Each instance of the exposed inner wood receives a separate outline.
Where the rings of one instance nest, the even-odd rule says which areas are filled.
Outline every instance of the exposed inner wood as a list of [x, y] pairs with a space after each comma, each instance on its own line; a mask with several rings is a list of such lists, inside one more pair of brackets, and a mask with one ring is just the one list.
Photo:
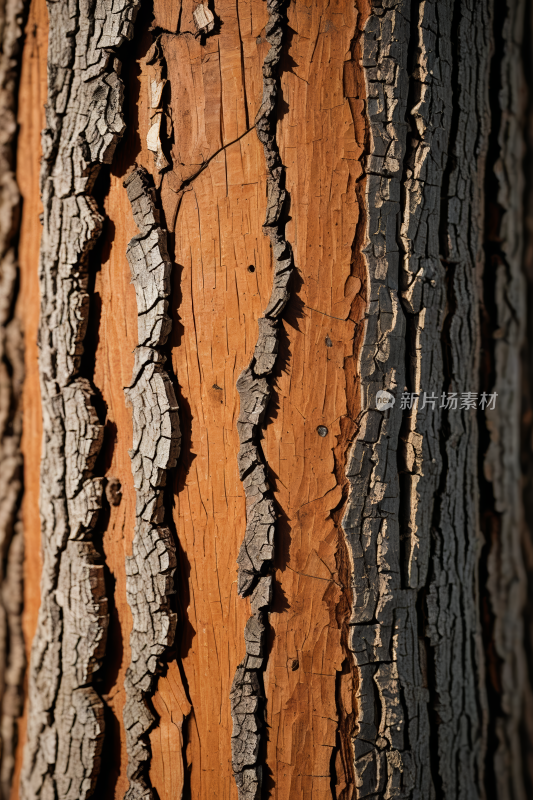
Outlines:
[[298, 276], [293, 297], [285, 311], [275, 392], [265, 431], [265, 451], [281, 511], [271, 636], [272, 646], [265, 679], [269, 733], [266, 762], [273, 775], [266, 779], [274, 797], [331, 797], [333, 778], [336, 796], [348, 798], [353, 777], [350, 726], [342, 730], [343, 743], [337, 730], [339, 713], [352, 715], [354, 689], [346, 640], [341, 643], [341, 632], [351, 612], [342, 591], [349, 570], [342, 570], [343, 539], [337, 509], [344, 507], [344, 457], [359, 411], [357, 363], [366, 299], [366, 269], [356, 248], [360, 246], [364, 220], [361, 156], [364, 143], [364, 83], [356, 78], [359, 67], [358, 33], [364, 28], [368, 9], [311, 2], [289, 6], [290, 44], [282, 62], [282, 91], [287, 110], [277, 128], [291, 202], [287, 236], [293, 247]]
[[[38, 261], [42, 227], [39, 220], [42, 209], [39, 188], [39, 178], [41, 147], [41, 132], [45, 124], [44, 110], [47, 94], [48, 13], [45, 0], [31, 0], [26, 25], [20, 78], [18, 116], [17, 182], [22, 196], [21, 228], [18, 252], [19, 258], [20, 286], [17, 310], [24, 332], [24, 366], [22, 451], [24, 467], [24, 491], [22, 505], [22, 517], [25, 541], [24, 570], [24, 603], [22, 621], [28, 663], [37, 621], [40, 598], [39, 586], [41, 573], [39, 499], [42, 422], [38, 367], [37, 334], [39, 315]], [[19, 738], [11, 800], [18, 798], [18, 787], [27, 717], [27, 698], [26, 694], [24, 715], [19, 724]]]

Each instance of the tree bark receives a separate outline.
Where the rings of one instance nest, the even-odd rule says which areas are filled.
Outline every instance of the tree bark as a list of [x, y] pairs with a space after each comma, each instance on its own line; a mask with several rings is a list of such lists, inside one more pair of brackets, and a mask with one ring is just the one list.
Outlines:
[[[11, 800], [228, 798], [523, 800], [533, 787], [530, 605], [531, 361], [525, 335], [531, 323], [531, 235], [523, 206], [527, 130], [522, 34], [532, 15], [522, 0], [224, 0], [134, 1], [5, 0], [1, 58], [0, 311], [0, 792]], [[23, 633], [28, 663], [24, 685]]]

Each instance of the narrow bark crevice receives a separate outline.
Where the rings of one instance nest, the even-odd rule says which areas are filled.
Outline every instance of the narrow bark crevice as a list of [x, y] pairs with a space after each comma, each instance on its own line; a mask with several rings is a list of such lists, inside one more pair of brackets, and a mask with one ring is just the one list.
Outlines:
[[[160, 198], [165, 175], [172, 172], [173, 166], [171, 154], [176, 135], [170, 114], [172, 85], [168, 77], [168, 70], [164, 48], [161, 44], [161, 36], [166, 33], [174, 37], [194, 34], [189, 31], [180, 31], [180, 21], [174, 33], [153, 25], [149, 29], [153, 39], [152, 44], [146, 56], [147, 64], [151, 65], [154, 72], [151, 78], [150, 101], [152, 107], [161, 118], [154, 123], [158, 126], [157, 148], [150, 144], [150, 132], [147, 143], [152, 151], [154, 168], [161, 176], [153, 178]], [[174, 660], [178, 667], [183, 689], [191, 711], [184, 715], [181, 729], [182, 737], [181, 755], [183, 762], [183, 778], [182, 797], [190, 798], [191, 765], [187, 764], [187, 752], [190, 736], [190, 728], [194, 723], [194, 714], [187, 676], [183, 666], [182, 651], [187, 635], [187, 603], [184, 594], [187, 585], [186, 574], [190, 566], [180, 544], [173, 513], [166, 513], [165, 520], [175, 546], [176, 568], [175, 575], [176, 591], [169, 599], [172, 608], [176, 613], [175, 636], [168, 649], [167, 660]], [[190, 454], [190, 419], [182, 395], [178, 378], [174, 371], [172, 361], [172, 349], [176, 344], [170, 333], [166, 342], [162, 342], [159, 349], [166, 360], [166, 373], [172, 385], [177, 404], [180, 409], [180, 460], [183, 464], [185, 453]], [[196, 174], [175, 190], [179, 198], [171, 223], [167, 220], [162, 203], [159, 209], [162, 227], [166, 228], [168, 252], [174, 253], [173, 237], [181, 199], [183, 192], [194, 179], [210, 162], [215, 153], [202, 166]], [[174, 509], [178, 477], [177, 470], [169, 467], [166, 484], [163, 493], [165, 508]], [[171, 259], [172, 267], [169, 278], [169, 302], [179, 294], [179, 273], [175, 261]], [[153, 80], [160, 88], [155, 90]]]
[[[336, 704], [338, 719], [335, 747], [332, 752], [331, 765], [331, 788], [332, 798], [347, 800], [352, 797], [356, 778], [354, 764], [354, 740], [356, 733], [357, 695], [359, 684], [359, 675], [350, 645], [350, 622], [353, 607], [352, 560], [342, 523], [350, 491], [350, 485], [346, 473], [350, 450], [359, 429], [358, 421], [361, 399], [358, 387], [358, 357], [364, 341], [364, 325], [357, 322], [364, 316], [369, 291], [366, 266], [362, 252], [365, 242], [366, 224], [365, 213], [359, 213], [351, 253], [351, 277], [361, 281], [361, 289], [354, 299], [348, 317], [354, 324], [352, 355], [343, 362], [346, 375], [347, 413], [341, 424], [341, 432], [334, 450], [334, 470], [337, 484], [342, 487], [342, 497], [337, 507], [330, 512], [338, 532], [337, 547], [335, 558], [342, 594], [336, 609], [337, 623], [341, 632], [341, 646], [346, 658], [336, 676]], [[362, 104], [367, 102], [364, 76], [359, 67], [363, 54], [363, 37], [368, 11], [362, 4], [350, 47], [350, 58], [344, 62], [343, 93], [349, 104], [356, 142], [361, 146], [360, 162], [370, 150], [370, 133], [361, 110]], [[366, 202], [366, 184], [363, 170], [353, 189], [359, 209], [363, 212]]]
[[[498, 203], [498, 179], [493, 170], [501, 155], [499, 143], [502, 112], [499, 100], [501, 88], [501, 72], [504, 50], [503, 28], [509, 13], [507, 2], [494, 6], [494, 52], [491, 63], [489, 93], [491, 109], [491, 130], [489, 138], [485, 184], [487, 212], [485, 223], [485, 262], [480, 322], [483, 358], [480, 363], [480, 388], [485, 392], [490, 392], [496, 381], [495, 344], [494, 334], [498, 328], [498, 312], [496, 300], [496, 276], [499, 265], [506, 264], [499, 240], [499, 230], [503, 209]], [[486, 660], [487, 696], [489, 720], [485, 758], [485, 784], [487, 800], [508, 796], [506, 791], [501, 796], [498, 790], [498, 777], [496, 773], [496, 755], [498, 748], [497, 720], [502, 714], [502, 686], [501, 682], [502, 660], [495, 646], [494, 638], [496, 622], [490, 587], [491, 555], [499, 545], [502, 535], [501, 515], [497, 511], [492, 483], [483, 472], [484, 460], [489, 449], [491, 437], [484, 411], [478, 412], [479, 440], [480, 524], [484, 540], [479, 563], [480, 587], [480, 611]]]
[[284, 12], [284, 0], [267, 0], [268, 20], [266, 27], [266, 39], [271, 45], [263, 64], [263, 99], [254, 123], [258, 137], [263, 145], [267, 171], [267, 210], [263, 230], [270, 238], [274, 264], [273, 288], [264, 316], [258, 320], [259, 333], [251, 362], [238, 378], [237, 387], [240, 398], [240, 412], [237, 424], [240, 443], [238, 459], [240, 477], [243, 482], [246, 496], [246, 531], [238, 558], [238, 594], [244, 597], [251, 596], [252, 615], [245, 626], [246, 657], [237, 667], [230, 694], [233, 724], [232, 743], [232, 765], [240, 800], [256, 800], [261, 796], [262, 776], [261, 752], [264, 747], [264, 691], [262, 674], [265, 668], [268, 621], [268, 613], [272, 602], [276, 515], [273, 497], [264, 456], [260, 443], [261, 430], [272, 391], [271, 381], [279, 347], [279, 324], [283, 310], [289, 299], [289, 287], [294, 267], [292, 248], [284, 236], [289, 198], [285, 186], [285, 171], [281, 161], [276, 136], [276, 105], [280, 90], [279, 68], [287, 22]]
[[[440, 194], [445, 172], [452, 116], [451, 76], [452, 64], [452, 45], [451, 38], [453, 1], [420, 3], [414, 1], [411, 10], [411, 44], [410, 83], [407, 118], [410, 126], [402, 182], [402, 222], [400, 234], [400, 248], [403, 255], [400, 281], [402, 306], [406, 317], [406, 390], [402, 397], [403, 414], [398, 463], [400, 475], [400, 511], [402, 576], [405, 588], [413, 592], [414, 611], [410, 620], [412, 641], [417, 643], [413, 666], [402, 682], [408, 718], [419, 718], [410, 745], [414, 753], [417, 788], [422, 796], [433, 797], [440, 788], [436, 755], [436, 732], [427, 712], [434, 677], [424, 633], [427, 622], [426, 585], [432, 552], [432, 531], [435, 513], [434, 501], [441, 483], [444, 463], [440, 443], [446, 412], [443, 392], [445, 385], [441, 341], [446, 311], [446, 276], [439, 249]], [[416, 688], [417, 701], [413, 702], [411, 680]]]
[[527, 579], [527, 590], [524, 613], [524, 631], [526, 666], [526, 690], [524, 698], [524, 710], [521, 727], [521, 748], [523, 761], [525, 786], [529, 797], [533, 796], [533, 583], [533, 368], [533, 350], [531, 344], [533, 340], [533, 91], [533, 49], [531, 43], [533, 32], [533, 8], [531, 3], [526, 3], [521, 55], [525, 83], [528, 89], [526, 96], [524, 125], [525, 145], [524, 175], [525, 179], [524, 204], [524, 252], [523, 269], [525, 282], [526, 324], [526, 334], [522, 343], [521, 362], [522, 390], [521, 423], [521, 497], [524, 509], [524, 520], [522, 526], [522, 550]]

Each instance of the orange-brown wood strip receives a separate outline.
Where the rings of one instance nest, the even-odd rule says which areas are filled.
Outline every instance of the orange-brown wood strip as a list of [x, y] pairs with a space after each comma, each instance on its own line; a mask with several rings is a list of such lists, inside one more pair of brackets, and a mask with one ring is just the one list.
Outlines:
[[[351, 60], [351, 44], [362, 21], [352, 2], [306, 2], [291, 3], [287, 12], [292, 33], [281, 80], [286, 111], [278, 125], [278, 139], [291, 199], [287, 236], [293, 247], [300, 281], [285, 313], [282, 364], [276, 383], [276, 399], [266, 430], [265, 455], [276, 482], [276, 497], [281, 510], [274, 609], [271, 615], [272, 647], [265, 677], [269, 734], [267, 762], [271, 777], [271, 797], [322, 800], [332, 797], [332, 782], [338, 797], [350, 780], [337, 756], [339, 713], [351, 713], [350, 656], [341, 643], [342, 625], [347, 623], [346, 570], [342, 570], [344, 543], [337, 526], [343, 495], [343, 456], [359, 409], [355, 365], [364, 305], [364, 271], [352, 251], [361, 214], [357, 185], [362, 176], [363, 129], [356, 129], [343, 82], [346, 62]], [[334, 449], [341, 461], [335, 462]]]
[[113, 594], [105, 662], [104, 697], [112, 714], [108, 716], [107, 741], [111, 748], [104, 754], [106, 795], [113, 786], [116, 798], [122, 797], [127, 789], [125, 735], [122, 719], [125, 696], [123, 687], [124, 675], [130, 660], [131, 615], [126, 598], [125, 558], [131, 551], [135, 514], [135, 494], [128, 451], [132, 441], [131, 411], [126, 408], [124, 389], [130, 383], [133, 366], [133, 350], [137, 343], [137, 318], [135, 294], [130, 282], [130, 271], [125, 255], [127, 243], [137, 231], [122, 184], [122, 175], [113, 174], [105, 205], [108, 221], [104, 236], [101, 268], [96, 277], [93, 307], [99, 307], [98, 343], [95, 355], [94, 385], [99, 391], [106, 409], [106, 430], [104, 442], [105, 475], [120, 480], [123, 497], [119, 506], [110, 506], [109, 519], [103, 537], [105, 561], [113, 583]]
[[[267, 200], [263, 152], [252, 126], [262, 93], [261, 64], [265, 54], [264, 29], [267, 16], [264, 4], [257, 0], [250, 3], [221, 2], [215, 10], [223, 22], [219, 35], [208, 38], [204, 46], [191, 35], [161, 37], [170, 85], [170, 106], [174, 130], [173, 171], [164, 177], [162, 191], [167, 221], [173, 220], [178, 193], [183, 190], [173, 239], [176, 268], [173, 302], [172, 362], [179, 386], [184, 439], [176, 489], [175, 524], [181, 552], [181, 571], [177, 582], [184, 616], [180, 658], [193, 710], [187, 726], [188, 792], [195, 798], [235, 798], [236, 791], [231, 772], [231, 729], [229, 696], [234, 670], [244, 652], [243, 631], [249, 608], [236, 594], [236, 559], [245, 526], [245, 503], [236, 461], [239, 444], [235, 422], [239, 413], [236, 379], [249, 359], [257, 336], [257, 320], [268, 300], [271, 280], [270, 245], [261, 232]], [[170, 798], [167, 784], [155, 775], [153, 761], [151, 778], [162, 798]], [[165, 684], [161, 681], [155, 703], [162, 701]]]
[[[39, 190], [39, 175], [41, 151], [41, 131], [45, 124], [44, 106], [47, 94], [47, 78], [48, 14], [45, 0], [31, 0], [26, 26], [19, 88], [17, 168], [17, 179], [22, 198], [22, 211], [19, 246], [20, 288], [16, 312], [22, 322], [25, 348], [25, 377], [23, 391], [23, 423], [22, 448], [24, 463], [24, 491], [22, 508], [25, 548], [23, 629], [28, 659], [36, 626], [40, 599], [39, 587], [41, 574], [39, 496], [41, 443], [42, 431], [40, 392], [38, 367], [37, 333], [40, 300], [38, 278], [39, 249], [42, 229], [39, 218], [42, 208]], [[12, 800], [17, 799], [27, 707], [19, 726], [19, 738], [12, 795]]]

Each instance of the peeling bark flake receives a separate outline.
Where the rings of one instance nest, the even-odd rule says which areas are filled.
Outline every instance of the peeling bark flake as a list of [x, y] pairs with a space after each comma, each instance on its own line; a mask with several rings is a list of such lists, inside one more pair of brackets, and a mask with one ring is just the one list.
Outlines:
[[170, 165], [163, 151], [161, 141], [161, 125], [165, 123], [167, 119], [164, 113], [162, 102], [163, 91], [167, 80], [163, 77], [166, 70], [166, 65], [161, 53], [161, 48], [157, 40], [152, 45], [147, 55], [147, 64], [152, 66], [149, 87], [150, 126], [147, 136], [147, 149], [153, 153], [154, 165], [158, 172], [165, 170]]

